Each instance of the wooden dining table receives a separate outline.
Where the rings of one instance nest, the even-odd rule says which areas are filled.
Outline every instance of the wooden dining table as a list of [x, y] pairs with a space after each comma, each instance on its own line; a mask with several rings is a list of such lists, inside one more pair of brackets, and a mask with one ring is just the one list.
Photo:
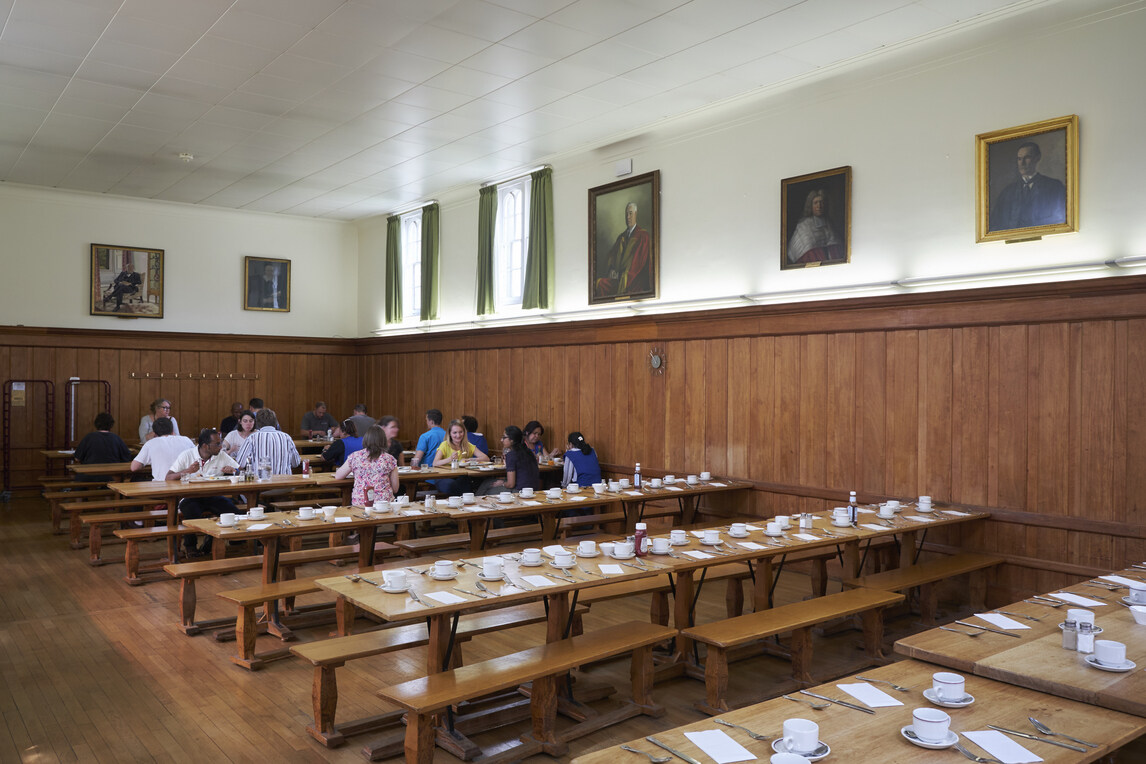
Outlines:
[[[1075, 700], [1146, 717], [1146, 625], [1135, 624], [1130, 611], [1118, 601], [1126, 594], [1126, 589], [1108, 591], [1091, 585], [1091, 580], [1055, 590], [1085, 597], [1104, 604], [1090, 607], [1067, 603], [1058, 608], [1025, 601], [1016, 602], [999, 609], [1041, 619], [1033, 622], [1019, 616], [1015, 620], [1031, 628], [1007, 631], [1018, 636], [1010, 637], [986, 632], [977, 638], [950, 631], [934, 629], [900, 639], [894, 646], [897, 653], [962, 672], [990, 678]], [[1119, 641], [1126, 645], [1127, 658], [1137, 664], [1137, 669], [1121, 673], [1101, 670], [1085, 663], [1083, 654], [1061, 647], [1061, 623], [1068, 607], [1086, 607], [1095, 613], [1095, 625], [1103, 630], [1096, 638]], [[1122, 571], [1114, 574], [1132, 577], [1143, 571]], [[971, 623], [990, 624], [976, 617], [962, 619]], [[953, 624], [954, 629], [973, 632], [971, 628]]]
[[114, 480], [126, 480], [132, 476], [131, 462], [117, 462], [115, 463], [89, 464], [72, 463], [67, 465], [67, 470], [78, 476], [105, 475]]
[[[873, 708], [873, 715], [834, 704], [820, 711], [780, 697], [725, 713], [716, 717], [772, 738], [764, 741], [752, 739], [742, 730], [717, 724], [713, 718], [650, 734], [658, 740], [703, 764], [715, 761], [685, 734], [722, 732], [760, 761], [767, 761], [787, 719], [796, 718], [810, 719], [819, 725], [819, 739], [831, 748], [824, 762], [877, 762], [881, 764], [929, 764], [965, 761], [955, 750], [927, 750], [909, 741], [900, 731], [912, 722], [913, 709], [933, 706], [921, 693], [931, 687], [936, 666], [910, 659], [864, 671], [860, 675], [909, 688], [903, 693], [877, 682], [869, 683], [904, 705]], [[1035, 741], [1011, 738], [1050, 764], [1081, 764], [1098, 761], [1146, 732], [1146, 719], [982, 677], [967, 676], [965, 690], [976, 700], [963, 708], [942, 708], [951, 718], [950, 729], [960, 735], [960, 744], [980, 756], [986, 753], [962, 733], [987, 729], [989, 724], [1032, 733], [1036, 732], [1028, 718], [1033, 716], [1054, 731], [1069, 734], [1097, 744], [1083, 753]], [[574, 758], [572, 764], [616, 764], [620, 762], [646, 762], [615, 744]], [[837, 686], [860, 682], [852, 676], [808, 689], [818, 694], [864, 706]], [[629, 741], [624, 745], [657, 756], [670, 755], [642, 737]], [[798, 694], [793, 697], [819, 703], [815, 698]]]
[[591, 491], [568, 492], [561, 491], [560, 498], [550, 499], [544, 491], [537, 491], [529, 498], [515, 493], [507, 503], [494, 496], [477, 497], [474, 503], [455, 508], [438, 502], [438, 510], [457, 522], [467, 524], [470, 536], [471, 551], [479, 551], [484, 547], [490, 526], [498, 519], [535, 515], [540, 518], [542, 529], [542, 539], [548, 542], [557, 538], [561, 514], [578, 510], [595, 509], [619, 504], [619, 499], [614, 495], [595, 494]]
[[721, 495], [723, 499], [723, 513], [730, 515], [744, 514], [747, 510], [747, 498], [751, 483], [721, 478], [708, 479], [689, 484], [686, 479], [676, 479], [672, 484], [663, 484], [654, 488], [651, 480], [645, 479], [641, 488], [627, 487], [615, 492], [606, 490], [606, 494], [615, 495], [620, 501], [626, 516], [626, 529], [630, 534], [634, 531], [636, 523], [642, 521], [646, 505], [651, 502], [677, 500], [680, 511], [679, 525], [695, 524], [699, 502], [702, 497]]

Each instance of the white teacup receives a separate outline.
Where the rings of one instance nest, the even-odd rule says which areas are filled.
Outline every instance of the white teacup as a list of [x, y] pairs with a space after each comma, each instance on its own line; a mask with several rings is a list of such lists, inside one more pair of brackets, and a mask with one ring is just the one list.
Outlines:
[[706, 544], [717, 544], [720, 540], [719, 530], [715, 529], [707, 529], [703, 531], [703, 539]]
[[534, 492], [534, 489], [530, 487], [523, 487], [520, 492], [521, 496], [525, 498], [529, 498], [533, 496]]
[[615, 544], [612, 542], [602, 542], [599, 546], [602, 552], [605, 556], [612, 557], [614, 554], [615, 548], [614, 550]]
[[513, 500], [513, 496], [512, 492], [508, 491], [503, 491], [499, 493], [499, 501], [507, 503]]
[[299, 519], [304, 520], [309, 520], [314, 518], [315, 514], [314, 508], [310, 507], [303, 507], [298, 510], [298, 515]]
[[615, 492], [620, 490], [621, 486], [620, 482], [611, 480], [608, 484], [608, 490]]
[[398, 503], [403, 504], [407, 504], [411, 502], [409, 495], [403, 494], [397, 497]]
[[777, 515], [774, 520], [780, 525], [782, 529], [789, 529], [791, 526], [790, 516], [786, 515]]
[[1136, 604], [1146, 604], [1146, 583], [1142, 583], [1138, 584], [1131, 584], [1129, 587], [1129, 597], [1130, 601]]
[[448, 560], [439, 560], [434, 562], [433, 571], [434, 575], [441, 577], [445, 577], [451, 575], [454, 571], [454, 563]]
[[541, 558], [541, 550], [538, 548], [525, 548], [522, 553], [522, 561], [531, 564], [540, 562]]
[[592, 485], [594, 492], [599, 494], [604, 492], [607, 487], [607, 483], [603, 482], [599, 482], [597, 483], [593, 483]]
[[885, 502], [884, 501], [884, 505], [888, 506], [894, 509], [899, 509], [901, 503], [897, 500], [889, 500]]
[[248, 508], [248, 517], [251, 519], [259, 519], [263, 518], [265, 513], [265, 509], [261, 506], [257, 506]]
[[462, 494], [462, 499], [464, 504], [471, 504], [476, 501], [474, 492], [466, 492]]
[[581, 486], [575, 483], [571, 483], [565, 488], [566, 492], [571, 493], [577, 493], [581, 491]]
[[448, 498], [448, 505], [452, 508], [459, 508], [463, 506], [464, 502], [461, 496], [452, 496]]
[[405, 571], [401, 570], [387, 570], [383, 572], [384, 584], [386, 588], [393, 589], [404, 589], [407, 585], [407, 575]]
[[327, 521], [333, 520], [334, 517], [337, 511], [338, 507], [334, 506], [325, 506], [321, 508], [324, 516]]
[[573, 554], [568, 551], [562, 551], [556, 553], [554, 556], [554, 564], [558, 566], [565, 567], [571, 566], [573, 563]]
[[546, 496], [550, 499], [560, 499], [562, 492], [560, 488], [551, 488], [546, 491]]
[[815, 750], [819, 744], [819, 725], [810, 720], [801, 718], [793, 718], [783, 721], [783, 740], [785, 747], [789, 752], [798, 753], [809, 753]]
[[590, 539], [579, 541], [578, 546], [578, 554], [585, 556], [592, 556], [597, 554], [597, 546], [596, 542]]
[[953, 701], [961, 701], [965, 696], [965, 680], [963, 676], [950, 672], [935, 672], [933, 676], [933, 691], [940, 700]]
[[711, 473], [707, 471], [702, 471], [700, 474], [700, 479], [706, 481], [711, 479]]
[[630, 480], [626, 478], [623, 478], [618, 481], [621, 488], [627, 488], [631, 486]]
[[670, 541], [674, 544], [683, 544], [687, 542], [687, 533], [682, 529], [675, 529], [670, 531]]
[[398, 500], [395, 500], [389, 503], [389, 509], [395, 512], [399, 512], [405, 503]]
[[842, 520], [846, 520], [849, 515], [849, 509], [846, 507], [835, 507], [832, 511], [833, 519]]
[[676, 482], [676, 476], [671, 474], [664, 477], [664, 484], [672, 484]]
[[689, 485], [693, 485], [697, 484], [699, 479], [697, 475], [688, 475], [686, 481]]
[[1146, 606], [1136, 605], [1129, 608], [1136, 623], [1140, 625], [1146, 625]]
[[892, 507], [885, 505], [881, 505], [878, 511], [878, 516], [885, 519], [889, 519], [895, 517], [895, 511]]
[[939, 709], [928, 707], [913, 709], [913, 731], [921, 739], [927, 742], [936, 743], [945, 741], [949, 736], [950, 716]]
[[732, 523], [730, 527], [730, 534], [738, 536], [745, 536], [748, 532], [746, 523]]
[[779, 523], [774, 521], [769, 521], [766, 525], [766, 533], [772, 535], [777, 535], [781, 533], [782, 529]]
[[219, 524], [223, 526], [234, 526], [236, 522], [236, 513], [222, 513], [219, 517]]
[[1098, 663], [1108, 666], [1123, 666], [1126, 662], [1126, 647], [1124, 643], [1111, 640], [1100, 639], [1095, 641], [1094, 646], [1094, 658]]
[[[364, 517], [369, 518], [375, 513], [373, 506], [367, 506], [363, 508], [363, 513]], [[384, 512], [384, 510], [380, 510], [380, 512]], [[380, 506], [385, 506], [384, 504]]]
[[662, 537], [652, 538], [652, 552], [659, 554], [668, 554], [670, 547], [670, 543], [669, 539]]
[[487, 578], [501, 578], [503, 571], [503, 560], [499, 557], [487, 557], [483, 559], [483, 575]]
[[1068, 608], [1066, 618], [1067, 621], [1073, 621], [1077, 624], [1088, 623], [1093, 626], [1095, 614], [1091, 610], [1079, 608]]
[[660, 488], [664, 485], [660, 478], [652, 478], [650, 481], [650, 486], [653, 488]]
[[917, 502], [921, 505], [925, 504], [930, 505], [932, 501], [931, 496], [927, 495], [920, 495]]
[[627, 541], [622, 542], [615, 542], [613, 546], [613, 556], [617, 558], [626, 558], [634, 554], [633, 544]]

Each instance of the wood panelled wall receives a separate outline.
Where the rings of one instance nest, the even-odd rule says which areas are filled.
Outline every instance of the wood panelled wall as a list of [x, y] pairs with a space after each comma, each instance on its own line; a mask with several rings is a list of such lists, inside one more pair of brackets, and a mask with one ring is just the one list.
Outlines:
[[[245, 403], [253, 396], [262, 397], [278, 414], [283, 427], [295, 432], [303, 414], [318, 399], [326, 400], [335, 416], [351, 413], [357, 381], [354, 342], [297, 338], [252, 337], [12, 328], [0, 329], [0, 380], [47, 379], [55, 385], [55, 419], [52, 443], [61, 448], [65, 437], [65, 386], [70, 376], [86, 380], [105, 380], [111, 384], [111, 412], [117, 421], [115, 430], [129, 443], [139, 441], [136, 432], [141, 417], [155, 398], [169, 397], [182, 433], [193, 437], [200, 427], [217, 426], [235, 400]], [[29, 385], [27, 406], [11, 409], [12, 486], [35, 484], [35, 478], [44, 472], [44, 462], [38, 451], [48, 440], [44, 422], [45, 403], [41, 387]], [[76, 438], [90, 431], [94, 415], [103, 409], [103, 387], [85, 382], [76, 387]], [[220, 375], [220, 379], [187, 378], [203, 374]], [[150, 373], [153, 378], [131, 378], [132, 373]], [[258, 379], [232, 379], [244, 373]]]
[[[757, 482], [759, 513], [820, 509], [840, 502], [853, 487], [865, 497], [931, 495], [941, 501], [1002, 510], [1002, 518], [962, 539], [935, 534], [936, 543], [968, 543], [1015, 557], [1004, 585], [1013, 589], [1055, 587], [1064, 574], [1146, 559], [1143, 505], [1146, 498], [1146, 280], [1133, 278], [669, 316], [366, 342], [362, 350], [363, 397], [402, 419], [402, 438], [415, 438], [430, 404], [451, 416], [474, 413], [492, 443], [504, 426], [538, 418], [546, 427], [546, 444], [553, 448], [571, 430], [582, 430], [606, 463], [682, 474], [704, 469]], [[653, 373], [647, 360], [652, 347], [662, 348], [667, 360], [663, 376]]]

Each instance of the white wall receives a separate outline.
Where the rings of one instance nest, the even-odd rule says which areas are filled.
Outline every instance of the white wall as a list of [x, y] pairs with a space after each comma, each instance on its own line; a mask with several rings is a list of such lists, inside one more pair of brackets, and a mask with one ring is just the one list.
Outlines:
[[[623, 143], [622, 150], [591, 150], [547, 159], [553, 164], [556, 217], [557, 313], [587, 308], [587, 189], [612, 181], [615, 160], [632, 156], [635, 174], [661, 169], [661, 299], [665, 301], [887, 281], [913, 276], [937, 276], [1065, 264], [1146, 253], [1146, 185], [1136, 182], [1146, 158], [1139, 132], [1146, 115], [1141, 79], [1146, 67], [1146, 3], [1120, 3], [1071, 0], [970, 29], [923, 46], [908, 47], [873, 58], [861, 68], [660, 125]], [[1022, 244], [975, 244], [975, 134], [1070, 114], [1080, 116], [1080, 232]], [[852, 262], [847, 265], [780, 272], [780, 180], [843, 165], [853, 167]], [[477, 188], [468, 188], [437, 195], [442, 202], [442, 322], [473, 319]], [[362, 298], [359, 329], [363, 336], [382, 326], [382, 289]], [[368, 221], [362, 225], [362, 242], [384, 253], [384, 222]]]
[[[3, 233], [3, 276], [0, 280], [0, 324], [126, 330], [321, 336], [357, 336], [357, 228], [346, 223], [42, 189], [0, 184], [0, 229]], [[164, 319], [129, 319], [89, 316], [90, 244], [95, 243], [165, 249]], [[290, 259], [292, 264], [292, 300], [289, 314], [242, 310], [243, 259], [246, 255]]]

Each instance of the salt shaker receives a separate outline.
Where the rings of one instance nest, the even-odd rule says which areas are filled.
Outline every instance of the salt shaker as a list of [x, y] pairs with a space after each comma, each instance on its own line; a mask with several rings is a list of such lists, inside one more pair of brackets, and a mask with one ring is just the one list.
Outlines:
[[1064, 620], [1062, 631], [1062, 648], [1070, 650], [1078, 650], [1078, 624], [1073, 620]]
[[1094, 647], [1095, 637], [1092, 624], [1084, 621], [1078, 624], [1077, 651], [1084, 654], [1090, 654], [1094, 652]]

